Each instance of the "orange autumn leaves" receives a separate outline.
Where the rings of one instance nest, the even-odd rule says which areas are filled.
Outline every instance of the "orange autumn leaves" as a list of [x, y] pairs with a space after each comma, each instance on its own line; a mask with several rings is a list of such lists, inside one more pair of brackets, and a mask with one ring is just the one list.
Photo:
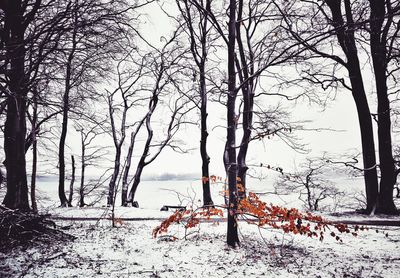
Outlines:
[[[268, 205], [264, 202], [260, 200], [258, 196], [254, 193], [250, 192], [247, 198], [240, 201], [237, 213], [249, 224], [257, 225], [260, 227], [264, 227], [268, 226], [273, 228], [282, 230], [286, 233], [300, 234], [318, 238], [322, 241], [324, 238], [327, 230], [334, 230], [338, 233], [352, 233], [353, 236], [357, 236], [357, 231], [366, 229], [365, 227], [355, 226], [352, 231], [349, 226], [345, 224], [331, 222], [324, 219], [320, 216], [309, 213], [303, 213], [294, 208], [288, 208], [272, 205], [273, 204]], [[331, 231], [330, 235], [339, 241], [342, 241], [340, 237], [335, 232]]]
[[210, 220], [214, 216], [223, 217], [223, 209], [214, 208], [210, 207], [211, 208], [202, 208], [195, 210], [183, 210], [185, 211], [177, 210], [170, 216], [161, 222], [162, 223], [153, 230], [153, 237], [157, 237], [159, 234], [166, 233], [169, 227], [173, 224], [183, 224], [186, 229], [193, 228], [197, 226], [200, 222], [200, 220]]
[[[357, 236], [357, 231], [366, 229], [365, 227], [356, 226], [351, 229], [347, 224], [335, 223], [325, 220], [320, 216], [309, 213], [303, 213], [294, 208], [287, 208], [265, 203], [255, 193], [249, 192], [247, 196], [239, 201], [238, 207], [236, 211], [237, 218], [243, 222], [263, 228], [270, 227], [281, 230], [286, 233], [299, 234], [318, 239], [322, 241], [328, 233], [338, 241], [342, 241], [339, 234], [344, 233], [350, 233], [354, 236]], [[191, 209], [183, 211], [177, 211], [167, 218], [158, 226], [153, 231], [153, 236], [156, 237], [161, 234], [167, 232], [169, 227], [174, 224], [182, 224], [187, 229], [193, 228], [200, 224], [201, 221], [206, 221], [216, 217], [223, 218], [223, 210], [228, 206], [219, 206], [219, 208], [210, 207], [208, 208], [199, 208], [195, 210]], [[244, 188], [238, 183], [238, 191], [244, 191]]]

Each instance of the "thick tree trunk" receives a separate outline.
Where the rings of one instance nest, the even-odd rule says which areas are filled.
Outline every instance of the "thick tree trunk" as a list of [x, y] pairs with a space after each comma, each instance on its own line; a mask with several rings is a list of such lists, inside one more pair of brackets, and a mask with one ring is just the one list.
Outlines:
[[394, 160], [392, 152], [391, 125], [390, 105], [388, 97], [387, 80], [386, 74], [387, 70], [387, 63], [386, 38], [382, 29], [385, 16], [385, 1], [370, 0], [370, 6], [371, 10], [370, 17], [370, 23], [371, 29], [370, 36], [371, 58], [372, 56], [378, 103], [378, 129], [379, 151], [379, 161], [381, 173], [380, 187], [377, 208], [377, 213], [396, 214], [397, 210], [393, 200], [393, 192], [396, 179]]
[[9, 37], [5, 40], [6, 46], [6, 55], [9, 60], [9, 66], [10, 66], [8, 78], [10, 94], [7, 98], [7, 111], [4, 132], [4, 136], [5, 164], [7, 172], [7, 191], [3, 203], [6, 206], [13, 209], [29, 210], [28, 190], [26, 170], [25, 147], [26, 125], [26, 120], [25, 116], [26, 110], [26, 98], [27, 94], [25, 85], [26, 81], [24, 62], [25, 57], [24, 38], [25, 29], [23, 19], [22, 0], [13, 0], [6, 3], [4, 8], [5, 20], [4, 29], [10, 33], [4, 35]]
[[356, 106], [359, 122], [361, 136], [361, 140], [363, 160], [364, 176], [366, 195], [367, 202], [366, 213], [370, 213], [375, 211], [378, 194], [378, 177], [377, 177], [375, 149], [373, 134], [372, 121], [370, 116], [370, 112], [368, 104], [362, 82], [359, 78], [350, 78], [353, 79], [358, 79], [352, 81], [352, 90], [353, 96]]
[[331, 10], [333, 19], [332, 23], [336, 30], [339, 44], [346, 56], [348, 61], [346, 66], [348, 70], [352, 89], [352, 94], [356, 105], [360, 128], [363, 158], [364, 176], [366, 192], [367, 204], [366, 213], [373, 213], [376, 207], [378, 192], [378, 182], [376, 164], [376, 158], [373, 134], [372, 122], [371, 115], [367, 99], [363, 82], [354, 34], [352, 12], [349, 0], [345, 0], [345, 17], [347, 20], [348, 30], [344, 29], [345, 24], [343, 20], [343, 15], [341, 9], [341, 1], [330, 0], [326, 2]]
[[235, 111], [236, 98], [237, 94], [236, 88], [235, 55], [235, 45], [236, 35], [235, 31], [236, 19], [236, 0], [230, 0], [229, 8], [228, 39], [228, 88], [227, 111], [227, 144], [226, 142], [228, 159], [228, 179], [229, 197], [228, 214], [227, 237], [227, 244], [232, 247], [236, 247], [239, 244], [237, 216], [238, 201], [237, 186], [237, 176], [236, 145], [236, 126], [237, 122]]
[[69, 191], [68, 204], [69, 207], [72, 207], [73, 192], [74, 188], [75, 176], [76, 169], [75, 164], [75, 159], [73, 155], [71, 155], [72, 170], [72, 174], [71, 178]]

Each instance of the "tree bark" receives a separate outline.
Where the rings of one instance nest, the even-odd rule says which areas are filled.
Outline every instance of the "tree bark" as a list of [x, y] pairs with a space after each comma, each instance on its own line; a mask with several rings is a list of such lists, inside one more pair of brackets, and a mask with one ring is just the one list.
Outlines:
[[128, 180], [129, 172], [131, 165], [132, 158], [135, 139], [134, 133], [132, 133], [131, 136], [131, 142], [129, 147], [127, 156], [126, 161], [126, 167], [125, 167], [123, 176], [122, 181], [122, 186], [121, 201], [121, 205], [125, 207], [128, 206], [128, 185], [129, 187]]
[[[145, 116], [139, 123], [137, 127], [134, 132], [131, 133], [131, 140], [126, 160], [126, 167], [125, 167], [123, 176], [122, 181], [122, 189], [121, 200], [122, 206], [128, 206], [129, 202], [128, 201], [128, 185], [129, 187], [128, 179], [129, 173], [131, 166], [133, 151], [136, 140], [136, 137], [140, 130], [146, 118]], [[131, 200], [130, 197], [129, 200]]]
[[83, 138], [84, 136], [82, 132], [81, 134], [82, 138], [81, 139], [81, 173], [80, 188], [79, 192], [80, 198], [79, 205], [80, 207], [84, 207], [85, 206], [84, 197], [85, 197], [84, 192], [85, 174], [86, 162], [85, 158], [86, 152], [84, 138]]
[[228, 39], [228, 88], [227, 111], [227, 145], [226, 143], [228, 158], [228, 179], [229, 197], [228, 214], [227, 237], [227, 244], [232, 247], [235, 247], [239, 244], [237, 216], [238, 201], [237, 186], [237, 178], [238, 174], [236, 156], [236, 128], [237, 120], [235, 112], [236, 96], [237, 96], [236, 85], [235, 58], [235, 46], [236, 34], [235, 30], [236, 22], [236, 0], [230, 0], [229, 7]]
[[392, 151], [390, 103], [389, 103], [386, 71], [387, 73], [387, 60], [386, 37], [382, 29], [385, 16], [385, 1], [380, 1], [370, 0], [370, 25], [371, 29], [370, 34], [370, 42], [371, 54], [373, 65], [377, 96], [378, 104], [378, 129], [379, 151], [379, 162], [381, 173], [380, 187], [376, 213], [397, 214], [397, 209], [393, 201], [393, 192], [396, 181], [395, 164]]
[[69, 191], [68, 204], [69, 207], [72, 207], [72, 202], [74, 186], [75, 178], [76, 167], [75, 166], [75, 159], [73, 155], [71, 155], [72, 170], [72, 174], [71, 178]]
[[352, 89], [352, 95], [356, 106], [360, 129], [363, 157], [364, 176], [367, 202], [366, 212], [371, 213], [375, 210], [378, 196], [378, 180], [376, 166], [376, 158], [374, 141], [371, 115], [364, 87], [354, 34], [352, 13], [349, 1], [345, 0], [345, 15], [348, 26], [346, 30], [341, 9], [341, 1], [330, 0], [326, 2], [332, 12], [332, 23], [336, 30], [339, 44], [347, 58], [347, 62], [346, 66], [348, 71]]
[[254, 59], [251, 47], [250, 37], [246, 37], [248, 48], [249, 56], [247, 59], [243, 44], [241, 32], [241, 25], [243, 10], [243, 0], [238, 0], [238, 18], [236, 24], [236, 37], [241, 65], [238, 64], [236, 67], [241, 74], [239, 77], [241, 82], [243, 98], [243, 123], [242, 125], [243, 133], [237, 159], [238, 167], [238, 182], [241, 186], [241, 187], [238, 193], [240, 199], [244, 199], [246, 195], [246, 177], [248, 168], [246, 162], [251, 135], [253, 119], [254, 96], [253, 85], [253, 80], [249, 77], [254, 74]]
[[209, 35], [208, 25], [209, 15], [211, 12], [211, 0], [197, 3], [195, 12], [199, 13], [199, 21], [195, 22], [191, 9], [192, 3], [187, 0], [182, 1], [184, 4], [184, 10], [180, 4], [180, 0], [176, 0], [178, 7], [182, 14], [189, 31], [190, 39], [190, 47], [191, 53], [199, 71], [199, 94], [201, 102], [200, 105], [200, 153], [202, 161], [202, 178], [203, 200], [203, 206], [212, 206], [213, 204], [210, 187], [210, 179], [209, 168], [210, 158], [207, 151], [207, 140], [208, 136], [207, 125], [207, 116], [208, 118], [207, 105], [208, 100], [207, 98], [206, 75], [206, 63], [209, 45], [208, 44]]
[[[200, 148], [200, 152], [202, 160], [202, 176], [203, 198], [203, 202], [204, 206], [212, 206], [213, 204], [210, 187], [210, 179], [209, 168], [210, 158], [207, 151], [207, 140], [208, 136], [207, 125], [207, 119], [208, 115], [207, 110], [207, 96], [205, 79], [205, 67], [203, 63], [200, 69], [200, 87], [201, 107], [200, 111], [201, 115], [201, 133]], [[205, 45], [202, 47], [206, 47]]]
[[65, 194], [65, 146], [68, 127], [68, 123], [69, 115], [68, 116], [69, 108], [69, 96], [71, 89], [71, 84], [73, 65], [73, 61], [77, 45], [77, 16], [75, 13], [74, 20], [74, 27], [72, 35], [72, 42], [71, 50], [68, 56], [67, 60], [66, 67], [65, 88], [63, 98], [63, 108], [62, 127], [60, 139], [59, 144], [59, 182], [58, 193], [61, 205], [61, 207], [65, 207], [69, 204]]
[[37, 210], [36, 193], [36, 186], [37, 164], [37, 138], [36, 134], [37, 122], [37, 96], [38, 92], [34, 89], [33, 96], [33, 110], [32, 123], [31, 127], [33, 132], [32, 135], [32, 163], [31, 184], [31, 190], [30, 194], [31, 198], [32, 209], [34, 213], [37, 213], [38, 209]]
[[121, 151], [121, 147], [116, 148], [116, 152], [114, 164], [114, 168], [113, 172], [109, 185], [109, 191], [108, 195], [107, 204], [108, 206], [112, 206], [114, 203], [115, 188], [117, 179], [119, 174], [120, 166]]
[[148, 157], [151, 142], [153, 137], [153, 131], [151, 125], [151, 117], [158, 103], [158, 97], [155, 91], [153, 94], [152, 100], [150, 101], [149, 108], [149, 112], [147, 113], [146, 120], [146, 126], [148, 135], [145, 144], [141, 157], [137, 165], [135, 174], [133, 182], [128, 198], [128, 203], [132, 204], [132, 206], [135, 199], [135, 194], [140, 183], [141, 179], [141, 175], [143, 171], [143, 168], [147, 165], [146, 160], [147, 155]]
[[28, 190], [26, 170], [25, 147], [26, 125], [26, 120], [25, 116], [26, 110], [26, 101], [27, 93], [25, 68], [24, 61], [25, 57], [24, 38], [25, 29], [22, 2], [21, 0], [14, 0], [6, 2], [3, 7], [5, 19], [4, 28], [6, 32], [6, 38], [5, 43], [6, 55], [9, 62], [9, 89], [10, 93], [7, 97], [7, 111], [4, 132], [4, 136], [5, 164], [7, 172], [7, 191], [3, 203], [7, 207], [13, 209], [18, 209], [26, 211], [30, 210], [28, 196]]

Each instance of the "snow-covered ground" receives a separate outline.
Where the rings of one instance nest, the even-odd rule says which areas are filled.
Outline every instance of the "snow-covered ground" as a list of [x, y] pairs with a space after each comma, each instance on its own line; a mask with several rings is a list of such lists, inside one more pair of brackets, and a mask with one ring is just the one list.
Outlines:
[[[11, 254], [3, 255], [0, 271], [7, 271], [8, 277], [176, 277], [399, 277], [400, 269], [400, 229], [387, 229], [388, 237], [373, 230], [365, 231], [355, 238], [349, 235], [343, 235], [343, 243], [339, 243], [329, 237], [324, 242], [299, 236], [284, 235], [279, 232], [268, 230], [259, 232], [256, 227], [240, 223], [241, 247], [235, 250], [227, 248], [225, 244], [225, 224], [201, 223], [199, 232], [192, 235], [186, 240], [167, 241], [152, 238], [151, 231], [159, 223], [155, 221], [123, 222], [118, 228], [111, 228], [108, 220], [95, 224], [95, 222], [73, 223], [69, 232], [78, 237], [74, 242], [30, 248], [26, 250], [14, 250]], [[184, 236], [182, 227], [175, 227], [170, 233], [180, 238]], [[61, 222], [60, 225], [68, 225], [72, 222]]]
[[[328, 236], [323, 242], [297, 235], [293, 236], [269, 229], [260, 231], [256, 227], [243, 222], [239, 223], [241, 247], [234, 250], [227, 247], [225, 243], [226, 223], [201, 223], [188, 238], [184, 239], [185, 232], [182, 226], [173, 226], [168, 234], [179, 238], [174, 241], [168, 241], [168, 237], [156, 239], [152, 238], [152, 230], [160, 223], [160, 219], [167, 217], [171, 212], [159, 211], [163, 205], [201, 205], [201, 181], [145, 181], [140, 185], [136, 198], [140, 205], [139, 209], [116, 206], [116, 218], [120, 219], [116, 228], [111, 228], [111, 221], [106, 219], [111, 215], [111, 209], [106, 207], [104, 198], [93, 207], [77, 208], [58, 208], [56, 181], [49, 180], [38, 184], [39, 209], [43, 213], [51, 213], [55, 219], [72, 219], [66, 220], [56, 220], [58, 225], [69, 227], [67, 231], [78, 238], [72, 242], [56, 243], [48, 246], [36, 245], [26, 248], [18, 248], [7, 254], [0, 254], [0, 277], [400, 277], [400, 227], [378, 227], [379, 233], [374, 228], [360, 233], [358, 237], [342, 234], [343, 244]], [[303, 204], [295, 193], [279, 196], [272, 194], [273, 186], [253, 179], [250, 191], [268, 193], [261, 196], [265, 201], [289, 207], [301, 208]], [[337, 215], [322, 213], [325, 217], [336, 220], [353, 220], [357, 221], [369, 219], [400, 221], [400, 217], [366, 216], [343, 213], [347, 206], [336, 207]], [[362, 190], [362, 183], [356, 180], [340, 179], [340, 186], [355, 191]], [[223, 204], [224, 200], [220, 193], [223, 189], [222, 184], [216, 184], [211, 188], [215, 204]], [[75, 221], [73, 218], [94, 218], [99, 220]], [[117, 204], [121, 201], [117, 195]]]

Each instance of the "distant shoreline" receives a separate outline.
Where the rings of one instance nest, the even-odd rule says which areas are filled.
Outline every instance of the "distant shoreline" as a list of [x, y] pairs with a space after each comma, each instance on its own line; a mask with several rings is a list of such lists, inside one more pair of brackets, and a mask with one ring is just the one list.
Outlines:
[[[192, 174], [194, 173], [186, 174], [180, 174], [164, 173], [166, 174], [152, 175], [147, 175], [140, 179], [143, 181], [176, 181], [195, 180], [201, 180], [201, 174]], [[58, 180], [58, 176], [56, 175], [38, 175], [37, 177], [37, 181], [42, 182], [53, 182]], [[99, 177], [93, 176], [87, 176], [86, 179], [88, 180], [92, 179], [96, 179]], [[80, 178], [79, 174], [78, 176], [77, 174], [76, 179]]]

